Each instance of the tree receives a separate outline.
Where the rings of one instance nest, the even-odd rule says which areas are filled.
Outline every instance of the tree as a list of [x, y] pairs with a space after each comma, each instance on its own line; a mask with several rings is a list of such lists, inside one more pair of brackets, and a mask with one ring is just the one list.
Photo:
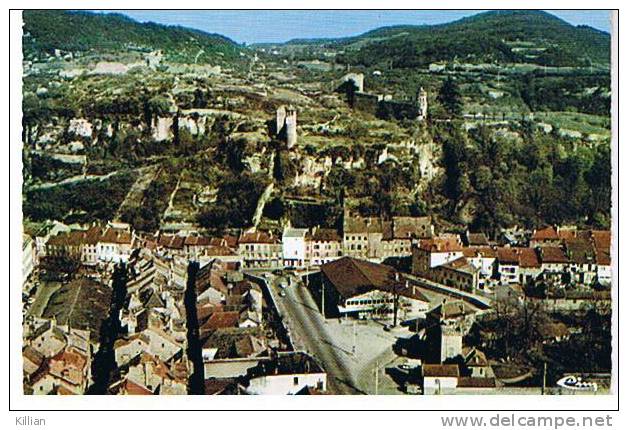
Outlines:
[[466, 144], [463, 137], [456, 127], [449, 135], [445, 136], [443, 144], [443, 164], [445, 169], [444, 194], [451, 201], [450, 212], [453, 215], [460, 201], [468, 190], [468, 179], [466, 176]]
[[457, 82], [450, 77], [448, 77], [443, 84], [437, 97], [437, 99], [443, 106], [449, 115], [454, 116], [459, 116], [462, 112], [462, 100]]
[[285, 208], [283, 200], [279, 197], [276, 197], [271, 200], [265, 205], [263, 215], [268, 218], [275, 220], [279, 219], [283, 216], [285, 212]]

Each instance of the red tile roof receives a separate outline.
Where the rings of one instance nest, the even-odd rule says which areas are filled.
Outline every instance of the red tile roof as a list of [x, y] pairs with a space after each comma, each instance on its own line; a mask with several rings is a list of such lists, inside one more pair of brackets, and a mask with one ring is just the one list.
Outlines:
[[555, 240], [560, 238], [557, 231], [553, 226], [549, 226], [538, 230], [535, 230], [532, 236], [532, 240], [542, 241], [545, 240]]
[[213, 330], [221, 328], [237, 327], [239, 322], [239, 312], [215, 312], [209, 317], [205, 323], [201, 326], [201, 330]]
[[611, 231], [591, 231], [591, 236], [593, 241], [595, 254], [595, 259], [597, 264], [600, 265], [610, 266], [611, 262], [611, 255], [610, 251], [611, 239]]
[[464, 257], [459, 258], [439, 266], [460, 272], [466, 273], [470, 273], [472, 274], [480, 270], [474, 266]]
[[496, 249], [486, 246], [487, 247], [472, 246], [467, 247], [463, 248], [463, 256], [469, 258], [483, 257], [484, 258], [497, 258], [497, 253]]
[[93, 226], [86, 230], [75, 230], [68, 232], [61, 233], [51, 238], [47, 243], [51, 245], [68, 246], [77, 246], [85, 244], [94, 245], [98, 243], [105, 243], [128, 244], [132, 244], [132, 237], [131, 233], [125, 230], [108, 227], [104, 229], [98, 226]]
[[376, 289], [382, 291], [392, 293], [394, 292], [402, 296], [426, 302], [430, 302], [417, 286], [406, 282], [402, 276], [399, 276], [399, 280], [395, 280], [396, 270], [389, 266], [375, 263], [350, 257], [344, 257], [321, 266], [321, 270], [343, 298], [347, 299]]
[[519, 248], [519, 266], [523, 268], [537, 268], [541, 267], [541, 263], [539, 259], [538, 255], [535, 249], [531, 248]]
[[147, 388], [132, 381], [128, 379], [126, 379], [122, 386], [123, 392], [128, 395], [153, 395], [154, 393]]
[[571, 262], [578, 264], [591, 264], [595, 262], [595, 250], [593, 241], [583, 238], [570, 238], [565, 240], [565, 248], [567, 255]]
[[457, 387], [460, 388], [496, 388], [496, 383], [495, 378], [473, 377], [459, 377]]
[[497, 258], [500, 264], [505, 265], [519, 265], [519, 256], [515, 248], [507, 247], [500, 247], [496, 249], [497, 253]]
[[422, 372], [424, 377], [459, 377], [459, 368], [457, 364], [422, 364]]
[[159, 246], [172, 249], [183, 249], [185, 239], [183, 236], [173, 235], [160, 235], [158, 242]]
[[267, 232], [263, 231], [255, 231], [253, 232], [243, 232], [239, 238], [238, 243], [259, 243], [276, 244], [280, 243], [279, 237], [273, 236]]
[[445, 237], [441, 236], [429, 239], [424, 239], [419, 242], [419, 247], [425, 251], [434, 252], [451, 252], [462, 251], [463, 249], [459, 236], [449, 236]]
[[430, 217], [394, 217], [392, 224], [392, 236], [395, 238], [423, 238], [431, 236], [433, 230]]
[[546, 263], [552, 264], [553, 263], [569, 263], [569, 259], [562, 248], [555, 246], [548, 247], [543, 247], [539, 249], [541, 262], [545, 264]]
[[391, 284], [395, 282], [394, 278], [396, 271], [392, 267], [380, 264], [372, 263], [364, 260], [360, 260], [350, 257], [344, 257], [321, 266], [321, 270], [329, 281], [332, 283], [340, 295], [345, 299], [371, 291], [375, 289], [389, 289]]

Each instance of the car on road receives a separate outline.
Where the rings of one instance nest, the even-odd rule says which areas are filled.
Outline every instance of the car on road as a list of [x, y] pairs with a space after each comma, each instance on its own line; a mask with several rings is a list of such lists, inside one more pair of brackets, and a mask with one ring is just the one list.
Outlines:
[[416, 369], [420, 366], [422, 366], [422, 360], [420, 359], [414, 359], [410, 358], [405, 361], [397, 366], [400, 369], [406, 371], [411, 371]]

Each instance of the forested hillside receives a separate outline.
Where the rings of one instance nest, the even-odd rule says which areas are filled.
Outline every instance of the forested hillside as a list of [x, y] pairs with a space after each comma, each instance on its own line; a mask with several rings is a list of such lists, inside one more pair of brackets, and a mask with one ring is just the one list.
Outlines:
[[390, 62], [397, 67], [410, 67], [425, 66], [437, 62], [453, 61], [477, 63], [528, 63], [551, 66], [566, 66], [579, 67], [595, 65], [607, 65], [610, 60], [610, 34], [584, 26], [573, 26], [549, 13], [538, 11], [492, 11], [442, 25], [404, 26], [384, 27], [370, 31], [359, 36], [343, 39], [290, 41], [290, 43], [325, 45], [345, 48], [345, 52], [337, 58], [339, 62], [368, 66]]
[[219, 57], [228, 59], [236, 57], [241, 48], [231, 40], [223, 36], [177, 26], [168, 26], [152, 23], [139, 23], [121, 14], [99, 14], [82, 12], [43, 10], [24, 11], [24, 33], [23, 42], [25, 58], [31, 58], [53, 53], [55, 49], [73, 52], [114, 53], [131, 49], [138, 50], [162, 50], [169, 60], [178, 62], [211, 61]]

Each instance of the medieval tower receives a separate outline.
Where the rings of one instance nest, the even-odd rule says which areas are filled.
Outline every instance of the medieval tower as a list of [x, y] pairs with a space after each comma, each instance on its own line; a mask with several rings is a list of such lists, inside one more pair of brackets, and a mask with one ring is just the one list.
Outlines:
[[297, 112], [295, 108], [291, 106], [286, 107], [282, 106], [276, 110], [276, 136], [286, 143], [287, 148], [293, 148], [297, 141]]
[[427, 93], [422, 86], [417, 92], [416, 98], [416, 102], [418, 110], [418, 115], [417, 119], [421, 120], [425, 120], [427, 117], [427, 110], [428, 108]]

